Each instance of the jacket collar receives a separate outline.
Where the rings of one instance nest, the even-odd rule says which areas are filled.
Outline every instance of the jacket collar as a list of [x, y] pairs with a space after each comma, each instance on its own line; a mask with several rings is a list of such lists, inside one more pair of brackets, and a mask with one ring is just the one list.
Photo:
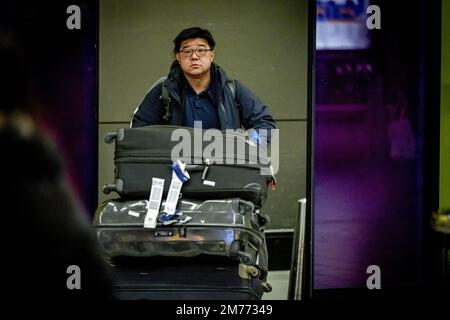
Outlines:
[[[180, 102], [180, 93], [179, 88], [180, 90], [183, 81], [185, 81], [183, 73], [179, 64], [177, 60], [174, 60], [171, 65], [169, 73], [167, 77], [168, 81], [166, 81], [166, 85], [168, 90], [174, 97], [176, 99]], [[219, 66], [213, 62], [211, 66], [211, 75], [214, 80], [212, 81], [217, 81], [217, 78], [220, 82], [219, 83], [220, 90], [224, 87], [228, 78], [224, 70]]]

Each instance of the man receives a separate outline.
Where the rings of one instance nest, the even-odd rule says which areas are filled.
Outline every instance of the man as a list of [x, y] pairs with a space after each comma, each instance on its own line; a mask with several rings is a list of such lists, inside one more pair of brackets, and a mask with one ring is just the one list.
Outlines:
[[174, 40], [174, 52], [175, 58], [167, 78], [156, 83], [146, 95], [134, 114], [131, 123], [131, 127], [137, 127], [155, 124], [166, 124], [193, 127], [195, 121], [201, 121], [203, 129], [217, 128], [222, 130], [229, 129], [239, 129], [250, 130], [265, 129], [270, 130], [276, 127], [275, 122], [267, 106], [263, 104], [259, 98], [239, 82], [230, 80], [223, 69], [214, 63], [214, 54], [215, 41], [209, 31], [198, 27], [193, 27], [183, 30]]
[[[243, 129], [249, 131], [249, 136], [258, 142], [264, 143], [264, 136], [270, 141], [270, 130], [276, 128], [275, 122], [267, 106], [263, 104], [257, 96], [239, 82], [230, 80], [223, 69], [214, 63], [214, 55], [215, 40], [208, 30], [197, 27], [193, 27], [182, 30], [174, 40], [174, 52], [175, 58], [167, 77], [156, 82], [146, 95], [133, 115], [131, 122], [131, 127], [138, 127], [157, 124], [165, 124], [194, 127], [194, 121], [201, 121], [203, 129], [217, 128], [222, 130], [229, 129]], [[264, 241], [259, 259], [262, 266], [267, 266], [267, 248]], [[267, 135], [259, 134], [259, 128], [268, 130]], [[268, 283], [264, 282], [265, 290], [270, 292], [271, 288]], [[264, 281], [267, 275], [263, 274]]]

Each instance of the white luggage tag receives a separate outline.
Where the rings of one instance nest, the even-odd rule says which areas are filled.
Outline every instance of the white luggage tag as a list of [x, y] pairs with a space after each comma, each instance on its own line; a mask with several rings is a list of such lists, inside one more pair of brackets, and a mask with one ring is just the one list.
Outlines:
[[189, 174], [186, 169], [186, 163], [182, 162], [181, 160], [177, 159], [172, 166], [172, 178], [171, 183], [165, 204], [163, 212], [170, 216], [175, 214], [177, 205], [179, 198], [180, 193], [183, 183], [189, 180], [190, 178]]
[[206, 180], [206, 176], [210, 165], [213, 164], [209, 158], [206, 158], [204, 161], [205, 165], [204, 170], [203, 170], [201, 179], [202, 179], [204, 185], [206, 185], [214, 187], [215, 185], [215, 181]]
[[145, 217], [144, 224], [144, 228], [149, 228], [153, 229], [156, 228], [157, 221], [157, 217], [159, 213], [159, 208], [160, 208], [164, 185], [165, 179], [153, 178], [152, 181], [152, 186], [151, 190], [147, 209], [147, 213]]

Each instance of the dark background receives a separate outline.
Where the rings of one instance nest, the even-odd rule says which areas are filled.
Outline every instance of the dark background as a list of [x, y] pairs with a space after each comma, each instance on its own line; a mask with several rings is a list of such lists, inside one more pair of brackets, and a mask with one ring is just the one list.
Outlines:
[[[385, 292], [410, 290], [415, 291], [442, 286], [438, 260], [438, 241], [430, 226], [431, 213], [438, 208], [439, 129], [440, 29], [441, 16], [440, 1], [375, 1], [370, 2], [381, 8], [381, 30], [370, 30], [371, 48], [364, 50], [322, 50], [316, 52], [316, 94], [314, 139], [313, 194], [314, 198], [313, 235], [313, 271], [312, 286], [317, 296], [340, 294], [338, 289], [346, 288], [361, 289], [357, 294], [366, 293], [366, 268], [371, 264], [380, 266], [382, 287]], [[398, 104], [399, 95], [404, 95], [407, 107], [406, 115], [411, 126], [416, 148], [413, 159], [396, 159], [391, 157], [389, 150], [392, 142], [388, 132], [391, 122], [389, 104]], [[358, 66], [371, 66], [363, 71], [358, 72]]]
[[[97, 205], [97, 64], [97, 53], [96, 49], [98, 8], [97, 1], [20, 1], [3, 1], [0, 13], [0, 22], [2, 27], [14, 35], [17, 43], [23, 54], [25, 63], [27, 87], [27, 103], [39, 125], [56, 143], [64, 158], [67, 175], [75, 196], [89, 213], [93, 213]], [[81, 10], [81, 30], [69, 30], [66, 26], [66, 20], [70, 15], [66, 11], [69, 5], [78, 5]]]

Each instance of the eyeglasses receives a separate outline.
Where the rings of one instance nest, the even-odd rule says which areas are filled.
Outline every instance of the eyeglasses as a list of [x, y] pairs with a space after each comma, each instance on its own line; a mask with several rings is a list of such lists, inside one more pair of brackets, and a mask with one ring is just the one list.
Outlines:
[[204, 57], [207, 51], [212, 51], [212, 49], [200, 48], [196, 48], [198, 49], [184, 49], [179, 51], [179, 52], [183, 58], [187, 58], [191, 57], [193, 53], [196, 53], [198, 57]]

